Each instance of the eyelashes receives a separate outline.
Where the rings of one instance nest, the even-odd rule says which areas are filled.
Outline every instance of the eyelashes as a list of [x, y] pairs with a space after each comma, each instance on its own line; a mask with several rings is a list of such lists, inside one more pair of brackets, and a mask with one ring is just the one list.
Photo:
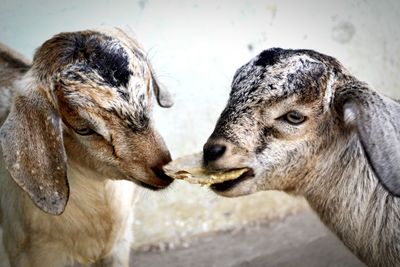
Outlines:
[[289, 111], [289, 112], [282, 116], [277, 119], [279, 119], [291, 125], [296, 126], [300, 125], [306, 121], [307, 119], [307, 117], [297, 111]]
[[90, 128], [88, 127], [81, 127], [83, 128], [74, 129], [74, 131], [78, 134], [82, 136], [86, 136], [96, 134], [96, 132]]

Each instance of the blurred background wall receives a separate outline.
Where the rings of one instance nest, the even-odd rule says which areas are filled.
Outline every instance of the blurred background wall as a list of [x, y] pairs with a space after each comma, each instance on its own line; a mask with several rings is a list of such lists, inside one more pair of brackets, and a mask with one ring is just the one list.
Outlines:
[[[0, 0], [0, 41], [16, 49], [29, 58], [40, 44], [58, 32], [78, 30], [102, 26], [129, 26], [147, 51], [161, 82], [167, 86], [175, 97], [175, 106], [168, 110], [156, 108], [155, 113], [156, 125], [165, 139], [174, 158], [201, 150], [228, 98], [232, 76], [236, 69], [266, 48], [277, 46], [287, 48], [307, 48], [316, 50], [336, 57], [358, 77], [371, 85], [377, 90], [393, 97], [400, 97], [400, 26], [400, 0], [339, 0], [335, 1], [317, 0], [236, 1], [152, 0], [125, 1], [109, 0], [72, 0], [66, 1], [44, 0]], [[226, 199], [215, 196], [205, 188], [176, 182], [171, 188], [160, 193], [143, 191], [138, 206], [135, 224], [136, 246], [149, 246], [165, 242], [178, 242], [190, 236], [238, 227], [248, 223], [264, 221], [282, 217], [305, 207], [303, 199], [294, 199], [280, 192], [261, 193], [237, 199]]]

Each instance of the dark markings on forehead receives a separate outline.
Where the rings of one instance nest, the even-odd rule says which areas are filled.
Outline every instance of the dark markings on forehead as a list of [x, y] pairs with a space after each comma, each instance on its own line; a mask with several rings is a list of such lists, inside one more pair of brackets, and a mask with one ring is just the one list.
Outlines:
[[82, 60], [86, 63], [88, 67], [98, 72], [99, 75], [103, 78], [105, 82], [114, 87], [127, 86], [130, 76], [132, 73], [129, 69], [129, 61], [127, 53], [118, 41], [107, 36], [102, 36], [101, 40], [97, 35], [85, 35], [75, 34], [73, 40], [73, 48], [69, 51], [70, 55], [64, 55], [66, 56], [70, 56], [75, 59]]
[[312, 50], [304, 49], [291, 49], [273, 48], [265, 50], [258, 55], [254, 60], [254, 66], [260, 66], [264, 67], [273, 65], [277, 63], [283, 59], [295, 55], [307, 55], [315, 59], [328, 64], [332, 67], [332, 70], [335, 74], [340, 72], [341, 68], [340, 63], [336, 59], [332, 57]]
[[254, 62], [255, 67], [256, 66], [260, 66], [264, 67], [270, 65], [274, 65], [278, 61], [280, 56], [286, 51], [280, 48], [270, 48], [272, 49], [265, 50], [261, 53], [259, 55]]
[[[335, 61], [334, 59], [310, 50], [286, 50], [278, 48], [266, 50], [253, 60], [241, 67], [235, 74], [232, 85], [231, 98], [230, 103], [234, 102], [238, 105], [243, 105], [243, 103], [261, 104], [263, 102], [275, 102], [296, 95], [298, 96], [298, 103], [308, 103], [318, 99], [323, 90], [326, 86], [328, 69], [326, 61]], [[315, 60], [309, 60], [305, 58], [298, 58], [299, 67], [288, 72], [283, 65], [279, 65], [277, 69], [274, 65], [280, 62], [284, 63], [284, 60], [293, 55], [307, 55]]]
[[129, 68], [129, 61], [128, 54], [117, 39], [111, 37], [101, 33], [93, 31], [81, 31], [83, 32], [62, 33], [45, 42], [42, 46], [36, 53], [34, 57], [35, 67], [39, 69], [39, 75], [43, 76], [48, 75], [52, 76], [58, 72], [62, 71], [65, 66], [72, 65], [79, 65], [83, 73], [88, 73], [94, 71], [100, 75], [105, 83], [113, 87], [127, 86], [132, 72]]

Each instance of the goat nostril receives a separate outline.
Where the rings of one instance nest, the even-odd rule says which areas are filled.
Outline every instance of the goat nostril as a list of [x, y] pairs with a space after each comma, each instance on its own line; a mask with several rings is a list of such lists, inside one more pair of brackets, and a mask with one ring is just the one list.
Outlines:
[[214, 161], [221, 157], [225, 153], [226, 149], [226, 146], [224, 145], [213, 145], [209, 146], [206, 146], [204, 149], [204, 159], [206, 162], [210, 161]]

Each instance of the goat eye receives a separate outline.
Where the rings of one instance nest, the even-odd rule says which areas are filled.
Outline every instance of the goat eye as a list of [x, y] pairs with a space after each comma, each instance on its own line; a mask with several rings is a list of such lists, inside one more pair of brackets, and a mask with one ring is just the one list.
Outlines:
[[91, 128], [85, 127], [87, 128], [83, 128], [75, 129], [75, 132], [80, 135], [85, 136], [90, 135], [95, 133]]
[[289, 111], [284, 117], [285, 120], [289, 123], [293, 125], [299, 125], [305, 121], [306, 119], [306, 117], [300, 113], [296, 111]]

